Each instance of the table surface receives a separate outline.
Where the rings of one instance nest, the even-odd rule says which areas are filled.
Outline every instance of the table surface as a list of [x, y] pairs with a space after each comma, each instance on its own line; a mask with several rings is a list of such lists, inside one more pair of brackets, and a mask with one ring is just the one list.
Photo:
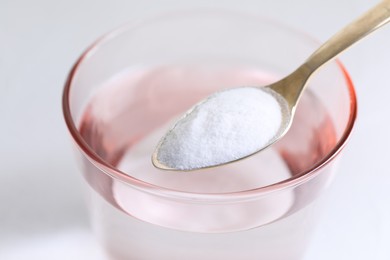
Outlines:
[[[0, 142], [0, 259], [51, 259], [54, 254], [60, 259], [102, 259], [101, 254], [88, 228], [87, 214], [83, 202], [82, 180], [78, 173], [60, 106], [63, 83], [72, 64], [81, 52], [98, 36], [121, 24], [163, 11], [186, 9], [196, 7], [214, 7], [244, 11], [272, 17], [301, 29], [323, 41], [347, 23], [376, 3], [371, 0], [298, 0], [294, 1], [268, 0], [213, 1], [205, 0], [189, 1], [171, 0], [167, 1], [151, 0], [144, 1], [126, 0], [102, 1], [98, 0], [38, 1], [1, 0], [0, 5], [0, 113], [1, 120]], [[355, 84], [359, 100], [359, 117], [353, 136], [344, 152], [338, 175], [326, 201], [327, 210], [310, 246], [306, 259], [324, 260], [329, 259], [380, 260], [390, 259], [390, 204], [387, 200], [390, 196], [390, 174], [388, 165], [390, 141], [390, 119], [388, 107], [390, 94], [390, 25], [355, 46], [340, 57], [350, 73]]]

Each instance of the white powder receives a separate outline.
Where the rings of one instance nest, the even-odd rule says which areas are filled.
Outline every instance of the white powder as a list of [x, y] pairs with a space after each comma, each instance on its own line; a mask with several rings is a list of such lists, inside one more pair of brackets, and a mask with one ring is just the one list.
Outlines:
[[285, 104], [277, 94], [265, 89], [249, 87], [231, 89], [216, 93], [194, 107], [180, 120], [174, 126], [161, 141], [157, 157], [158, 161], [171, 168], [182, 170], [188, 170], [217, 165], [236, 160], [252, 154], [268, 145], [279, 132], [284, 122], [283, 116], [285, 108]]

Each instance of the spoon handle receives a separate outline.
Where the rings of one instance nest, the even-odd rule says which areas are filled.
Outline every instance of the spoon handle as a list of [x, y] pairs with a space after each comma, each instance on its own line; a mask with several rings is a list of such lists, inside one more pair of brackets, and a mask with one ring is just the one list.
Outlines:
[[312, 72], [313, 72], [328, 61], [332, 59], [352, 45], [369, 34], [390, 21], [390, 0], [384, 0], [368, 11], [359, 18], [345, 27], [327, 41], [309, 57], [303, 65]]
[[307, 81], [316, 70], [352, 45], [377, 29], [390, 21], [390, 0], [384, 0], [367, 12], [355, 21], [351, 23], [332, 37], [316, 50], [299, 68], [289, 75], [281, 80], [267, 87], [282, 95], [287, 102], [293, 114], [294, 113], [297, 103], [303, 90], [306, 86]]

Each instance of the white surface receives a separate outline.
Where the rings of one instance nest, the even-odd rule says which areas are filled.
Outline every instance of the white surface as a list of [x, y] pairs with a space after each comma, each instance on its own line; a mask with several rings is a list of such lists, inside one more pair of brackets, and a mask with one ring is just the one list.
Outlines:
[[[98, 259], [98, 250], [87, 231], [87, 218], [82, 199], [81, 179], [76, 168], [67, 131], [63, 122], [60, 104], [61, 92], [66, 75], [78, 55], [98, 36], [123, 22], [140, 18], [160, 11], [193, 7], [214, 6], [248, 11], [277, 18], [324, 40], [343, 25], [377, 2], [370, 0], [299, 0], [293, 1], [269, 0], [211, 1], [207, 0], [187, 1], [137, 1], [133, 0], [111, 1], [55, 1], [43, 0], [33, 1], [1, 0], [0, 5], [0, 203], [0, 259], [55, 259], [85, 259]], [[352, 139], [344, 154], [339, 173], [329, 196], [327, 212], [309, 250], [307, 259], [323, 260], [327, 259], [382, 260], [390, 259], [390, 207], [388, 201], [390, 194], [390, 171], [388, 166], [390, 141], [390, 119], [388, 107], [390, 94], [390, 25], [344, 54], [341, 58], [349, 71], [356, 86], [359, 99], [359, 119]]]

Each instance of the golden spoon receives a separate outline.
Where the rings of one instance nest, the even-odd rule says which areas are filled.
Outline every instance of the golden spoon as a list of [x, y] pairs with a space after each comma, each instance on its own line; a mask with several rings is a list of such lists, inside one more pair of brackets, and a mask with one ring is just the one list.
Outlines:
[[[263, 150], [283, 137], [290, 127], [294, 116], [297, 104], [302, 93], [305, 88], [310, 77], [323, 65], [334, 58], [349, 47], [377, 29], [390, 21], [390, 0], [384, 0], [363, 15], [358, 19], [347, 26], [332, 37], [315, 51], [306, 61], [291, 74], [279, 81], [267, 86], [261, 88], [278, 94], [282, 97], [287, 108], [287, 116], [276, 136], [266, 145], [255, 152], [230, 161], [211, 165], [181, 169], [174, 168], [165, 164], [159, 160], [160, 147], [164, 139], [164, 137], [157, 146], [152, 156], [152, 162], [155, 167], [166, 170], [183, 170], [187, 171], [213, 167], [237, 161], [245, 158]], [[192, 111], [189, 111], [181, 120], [187, 116]], [[175, 130], [175, 126], [169, 131], [171, 132]]]

